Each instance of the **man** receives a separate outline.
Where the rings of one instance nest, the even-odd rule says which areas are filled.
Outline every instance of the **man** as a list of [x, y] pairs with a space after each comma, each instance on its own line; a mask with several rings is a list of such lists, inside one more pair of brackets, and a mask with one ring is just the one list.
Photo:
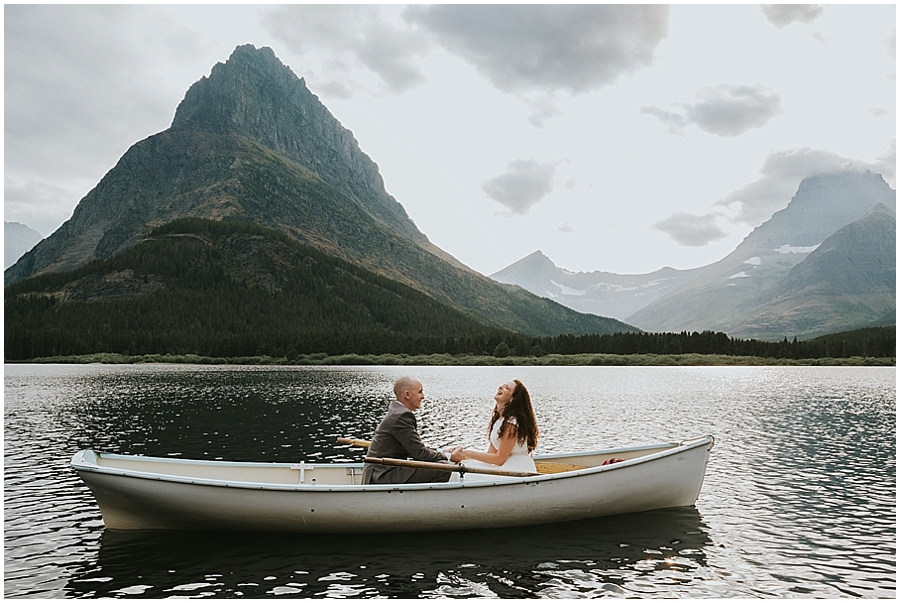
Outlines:
[[[419, 381], [409, 377], [402, 377], [395, 382], [393, 390], [397, 401], [392, 402], [386, 415], [376, 430], [369, 447], [368, 456], [382, 458], [412, 459], [431, 462], [462, 461], [462, 452], [444, 453], [428, 447], [423, 444], [417, 431], [417, 424], [414, 412], [419, 409], [424, 398], [423, 387]], [[362, 484], [380, 484], [446, 482], [450, 479], [451, 471], [446, 471], [372, 464], [366, 464], [363, 471]]]

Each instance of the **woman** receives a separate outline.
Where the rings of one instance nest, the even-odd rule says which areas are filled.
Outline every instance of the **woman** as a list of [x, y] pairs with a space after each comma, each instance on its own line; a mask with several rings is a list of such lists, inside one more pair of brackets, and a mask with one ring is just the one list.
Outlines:
[[538, 430], [528, 391], [520, 380], [514, 380], [501, 385], [494, 397], [496, 403], [489, 426], [489, 438], [490, 444], [486, 453], [462, 448], [454, 449], [462, 452], [465, 465], [469, 467], [479, 466], [512, 471], [537, 472], [531, 454], [536, 446], [538, 438]]

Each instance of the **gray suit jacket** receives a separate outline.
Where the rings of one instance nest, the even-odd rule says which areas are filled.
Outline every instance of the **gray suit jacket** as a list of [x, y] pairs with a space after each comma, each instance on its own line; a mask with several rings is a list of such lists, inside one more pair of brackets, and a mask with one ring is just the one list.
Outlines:
[[[417, 430], [417, 423], [414, 413], [397, 401], [393, 401], [371, 440], [367, 455], [373, 457], [406, 459], [410, 458], [421, 461], [438, 462], [447, 460], [444, 454], [423, 444]], [[366, 464], [363, 473], [362, 484], [377, 483], [401, 483], [443, 481], [449, 479], [449, 472], [439, 472], [432, 476], [433, 472], [401, 467], [371, 464]]]

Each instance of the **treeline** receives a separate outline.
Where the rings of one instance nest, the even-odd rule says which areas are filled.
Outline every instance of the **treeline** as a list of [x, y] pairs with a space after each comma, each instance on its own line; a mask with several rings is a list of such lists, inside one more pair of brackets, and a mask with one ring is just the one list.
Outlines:
[[551, 354], [672, 355], [693, 354], [788, 359], [840, 358], [860, 357], [895, 358], [895, 327], [868, 329], [863, 337], [851, 332], [844, 338], [820, 338], [802, 341], [784, 339], [779, 342], [734, 339], [722, 332], [638, 333], [533, 338], [519, 335], [447, 337], [431, 337], [350, 328], [340, 331], [284, 327], [276, 324], [253, 331], [226, 332], [188, 319], [171, 329], [148, 326], [139, 313], [119, 315], [117, 320], [86, 311], [80, 314], [66, 313], [67, 326], [61, 323], [39, 329], [8, 326], [6, 332], [6, 360], [21, 361], [40, 357], [81, 355], [104, 352], [128, 355], [168, 354], [213, 357], [240, 357], [263, 356], [294, 361], [303, 356], [318, 353], [333, 356], [344, 354], [378, 355], [383, 354], [403, 354], [414, 355], [437, 354], [507, 357], [539, 357]]
[[745, 340], [729, 337], [726, 333], [710, 331], [671, 333], [622, 333], [609, 335], [562, 336], [537, 340], [533, 343], [539, 351], [561, 354], [654, 354], [659, 355], [704, 354], [790, 359], [867, 357], [894, 358], [896, 353], [895, 326], [864, 329], [800, 341], [784, 339], [778, 342], [764, 341], [753, 339]]

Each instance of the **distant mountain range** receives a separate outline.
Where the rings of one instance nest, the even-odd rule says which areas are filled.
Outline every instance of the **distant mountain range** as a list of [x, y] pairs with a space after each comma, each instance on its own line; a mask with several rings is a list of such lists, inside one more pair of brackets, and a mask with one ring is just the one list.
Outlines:
[[698, 276], [704, 268], [689, 270], [678, 270], [666, 267], [652, 273], [635, 275], [623, 275], [601, 271], [585, 272], [571, 272], [558, 267], [539, 250], [490, 276], [499, 282], [520, 286], [537, 295], [551, 299], [578, 311], [613, 317], [622, 320]]
[[494, 275], [500, 281], [518, 285], [582, 311], [605, 312], [648, 331], [667, 332], [716, 330], [741, 338], [778, 339], [795, 336], [803, 338], [869, 326], [895, 324], [896, 288], [896, 248], [895, 225], [896, 195], [879, 174], [849, 169], [805, 178], [787, 207], [751, 232], [732, 253], [714, 264], [689, 271], [662, 270], [648, 275], [626, 276], [598, 272], [574, 274], [557, 268], [542, 255], [533, 254]]
[[[359, 147], [352, 133], [341, 125], [298, 76], [278, 60], [271, 48], [237, 47], [226, 63], [215, 64], [210, 74], [192, 85], [177, 109], [170, 128], [133, 145], [119, 161], [79, 203], [70, 219], [5, 271], [5, 286], [38, 276], [74, 271], [91, 262], [112, 259], [146, 241], [155, 228], [185, 218], [239, 222], [266, 227], [330, 256], [419, 291], [453, 311], [491, 329], [503, 329], [529, 335], [600, 334], [638, 330], [616, 319], [581, 313], [517, 287], [501, 284], [476, 272], [430, 242], [414, 225], [401, 205], [386, 192], [377, 166]], [[55, 292], [54, 303], [91, 303]], [[139, 274], [137, 282], [165, 282], [150, 274]], [[167, 246], [151, 246], [143, 249], [161, 253]]]
[[14, 264], [18, 259], [35, 246], [43, 237], [40, 233], [23, 224], [16, 222], [8, 222], [4, 221], [4, 269], [8, 268]]

